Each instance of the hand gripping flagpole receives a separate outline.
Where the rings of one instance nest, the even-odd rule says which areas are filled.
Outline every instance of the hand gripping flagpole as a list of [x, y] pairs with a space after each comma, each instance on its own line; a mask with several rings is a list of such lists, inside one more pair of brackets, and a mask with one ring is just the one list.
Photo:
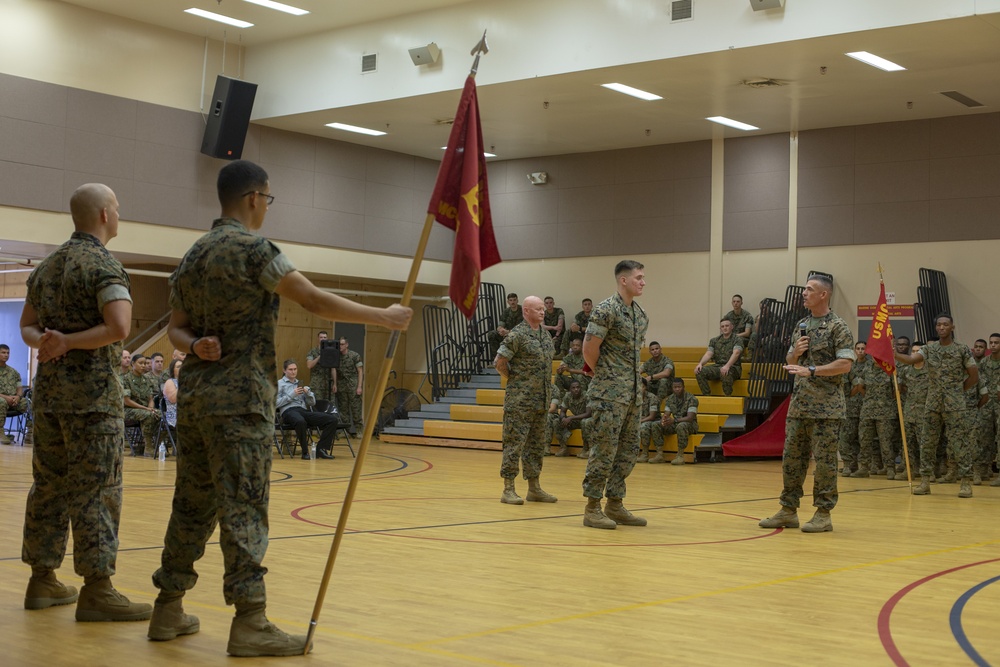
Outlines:
[[[357, 453], [326, 564], [308, 628], [304, 654], [309, 654], [313, 640], [336, 558], [342, 541], [348, 518], [378, 416], [379, 402], [373, 399], [369, 403], [363, 427], [363, 438]], [[408, 307], [412, 298], [416, 281], [435, 218], [433, 214], [428, 214], [419, 241], [400, 303], [403, 306]], [[381, 397], [386, 387], [401, 331], [391, 331], [391, 333], [374, 392], [370, 396]], [[476, 57], [469, 75], [474, 77], [477, 71], [480, 54], [488, 53], [485, 30], [482, 37], [471, 52]]]
[[[903, 452], [903, 458], [907, 473], [908, 487], [912, 493], [912, 474], [908, 450], [905, 424], [898, 381], [897, 371], [898, 365], [894, 364], [892, 377], [898, 417], [900, 426]], [[884, 284], [883, 279], [883, 268], [879, 262], [878, 269], [880, 280], [880, 285]]]

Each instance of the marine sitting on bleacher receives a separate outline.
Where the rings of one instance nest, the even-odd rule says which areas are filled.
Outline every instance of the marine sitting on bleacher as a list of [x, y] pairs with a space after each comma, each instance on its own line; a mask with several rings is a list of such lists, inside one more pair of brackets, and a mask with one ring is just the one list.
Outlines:
[[720, 335], [711, 339], [704, 355], [694, 370], [696, 379], [703, 395], [711, 395], [709, 380], [721, 379], [724, 396], [729, 396], [733, 394], [733, 382], [741, 377], [741, 369], [740, 358], [743, 347], [743, 340], [734, 334], [732, 321], [724, 317], [720, 322]]
[[671, 359], [662, 354], [662, 348], [658, 342], [652, 341], [648, 347], [651, 357], [642, 363], [641, 374], [649, 378], [649, 391], [660, 401], [671, 393], [671, 378], [674, 372], [674, 365]]
[[585, 334], [593, 307], [593, 301], [589, 298], [584, 298], [581, 303], [583, 309], [574, 316], [574, 320], [562, 340], [562, 347], [561, 351], [564, 355], [568, 350], [568, 347], [575, 335], [581, 337]]
[[587, 405], [587, 398], [579, 381], [574, 380], [571, 384], [569, 390], [560, 402], [558, 414], [555, 421], [555, 433], [561, 448], [556, 452], [556, 456], [566, 456], [568, 452], [568, 441], [573, 430], [582, 430], [583, 444], [579, 458], [588, 458], [590, 447], [591, 412]]
[[677, 434], [677, 453], [671, 465], [684, 465], [684, 452], [687, 447], [690, 435], [698, 432], [697, 412], [699, 403], [697, 398], [685, 390], [684, 380], [680, 378], [675, 378], [672, 383], [672, 392], [665, 402], [661, 419], [653, 428], [652, 438], [657, 450], [657, 455], [649, 459], [649, 463], [665, 463], [662, 453], [665, 436]]
[[636, 463], [647, 462], [651, 449], [653, 426], [659, 423], [659, 399], [654, 400], [653, 394], [649, 389], [649, 378], [642, 377], [642, 409], [639, 429], [640, 451]]
[[518, 302], [518, 297], [516, 293], [509, 293], [506, 298], [508, 306], [501, 314], [499, 318], [500, 322], [494, 330], [488, 332], [487, 337], [490, 347], [490, 351], [491, 357], [495, 357], [501, 344], [513, 328], [523, 321], [523, 312], [521, 307]]
[[590, 377], [583, 372], [585, 361], [582, 354], [582, 338], [576, 338], [570, 344], [569, 352], [564, 356], [556, 370], [555, 385], [559, 392], [558, 399], [569, 391], [570, 385], [575, 381], [580, 382], [582, 390], [585, 394], [590, 382]]

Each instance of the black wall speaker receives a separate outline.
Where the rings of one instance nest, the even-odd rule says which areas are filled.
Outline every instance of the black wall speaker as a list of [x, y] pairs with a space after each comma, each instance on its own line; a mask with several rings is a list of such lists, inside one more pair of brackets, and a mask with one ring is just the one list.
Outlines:
[[257, 88], [257, 84], [218, 75], [207, 118], [207, 124], [201, 148], [202, 153], [214, 157], [233, 160], [241, 157]]

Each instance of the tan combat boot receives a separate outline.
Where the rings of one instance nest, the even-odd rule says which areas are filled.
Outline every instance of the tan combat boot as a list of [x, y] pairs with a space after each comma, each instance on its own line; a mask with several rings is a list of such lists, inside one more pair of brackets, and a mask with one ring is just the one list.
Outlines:
[[967, 477], [961, 479], [960, 485], [961, 483], [960, 489], [958, 495], [959, 498], [971, 498], [973, 494], [971, 479]]
[[953, 461], [949, 460], [947, 464], [947, 471], [941, 483], [955, 483], [957, 480], [957, 472], [955, 464]]
[[799, 528], [799, 518], [798, 520], [797, 510], [782, 506], [780, 510], [774, 515], [759, 522], [759, 526], [763, 528]]
[[559, 449], [555, 454], [556, 457], [564, 457], [568, 456], [568, 444], [562, 444]]
[[33, 569], [32, 575], [29, 580], [24, 600], [24, 608], [28, 610], [37, 610], [59, 605], [70, 604], [77, 601], [79, 595], [76, 587], [63, 585], [56, 577], [54, 571], [46, 569]]
[[671, 462], [671, 465], [685, 465], [684, 456], [682, 452], [678, 452], [677, 454]]
[[589, 459], [590, 453], [590, 448], [585, 444], [581, 447], [581, 451], [577, 455], [578, 458], [585, 459]]
[[199, 619], [195, 616], [184, 613], [182, 603], [183, 592], [179, 593], [161, 592], [155, 601], [147, 635], [149, 639], [157, 641], [166, 641], [174, 639], [178, 636], [197, 633], [200, 629]]
[[1000, 487], [1000, 475], [997, 476], [997, 477], [990, 482], [989, 486], [994, 487]]
[[521, 505], [525, 502], [521, 497], [517, 495], [515, 488], [515, 480], [512, 478], [504, 478], [504, 490], [501, 497], [500, 502], [506, 504]]
[[659, 464], [666, 463], [665, 459], [662, 452], [663, 445], [661, 444], [656, 446], [656, 454], [648, 459], [648, 463], [653, 464]]
[[129, 621], [148, 620], [152, 614], [152, 606], [145, 603], [134, 603], [111, 586], [110, 578], [104, 577], [90, 582], [86, 582], [80, 592], [75, 615], [76, 620], [82, 622]]
[[606, 517], [612, 520], [617, 524], [631, 526], [646, 526], [648, 521], [644, 518], [635, 516], [623, 506], [622, 499], [608, 497], [604, 511]]
[[306, 651], [307, 636], [303, 635], [290, 635], [280, 630], [266, 618], [264, 605], [245, 607], [238, 605], [236, 615], [232, 622], [227, 650], [230, 655], [237, 657], [282, 656], [303, 655]]
[[976, 465], [974, 469], [972, 480], [972, 485], [977, 486], [982, 484], [982, 480], [983, 476], [981, 470], [981, 466]]
[[801, 527], [802, 532], [810, 533], [829, 532], [833, 530], [832, 523], [829, 510], [817, 509], [812, 519]]
[[584, 526], [603, 529], [615, 529], [617, 525], [615, 521], [607, 517], [601, 509], [600, 499], [589, 498], [585, 510], [583, 521]]
[[528, 480], [529, 489], [525, 497], [526, 501], [533, 502], [553, 503], [557, 502], [557, 497], [544, 491], [540, 486], [538, 478], [532, 478]]
[[649, 453], [646, 447], [642, 446], [639, 454], [636, 460], [637, 463], [643, 463], [649, 461]]
[[925, 475], [921, 477], [921, 481], [918, 486], [913, 488], [912, 493], [914, 495], [926, 495], [931, 493], [930, 486], [930, 476]]

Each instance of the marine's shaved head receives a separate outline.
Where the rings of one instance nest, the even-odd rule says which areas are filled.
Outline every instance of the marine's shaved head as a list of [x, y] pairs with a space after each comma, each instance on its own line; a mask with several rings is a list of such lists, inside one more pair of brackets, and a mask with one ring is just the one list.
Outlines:
[[101, 239], [104, 244], [117, 235], [118, 227], [118, 202], [114, 192], [106, 185], [98, 183], [88, 183], [77, 188], [71, 197], [70, 210], [76, 231], [91, 233]]

